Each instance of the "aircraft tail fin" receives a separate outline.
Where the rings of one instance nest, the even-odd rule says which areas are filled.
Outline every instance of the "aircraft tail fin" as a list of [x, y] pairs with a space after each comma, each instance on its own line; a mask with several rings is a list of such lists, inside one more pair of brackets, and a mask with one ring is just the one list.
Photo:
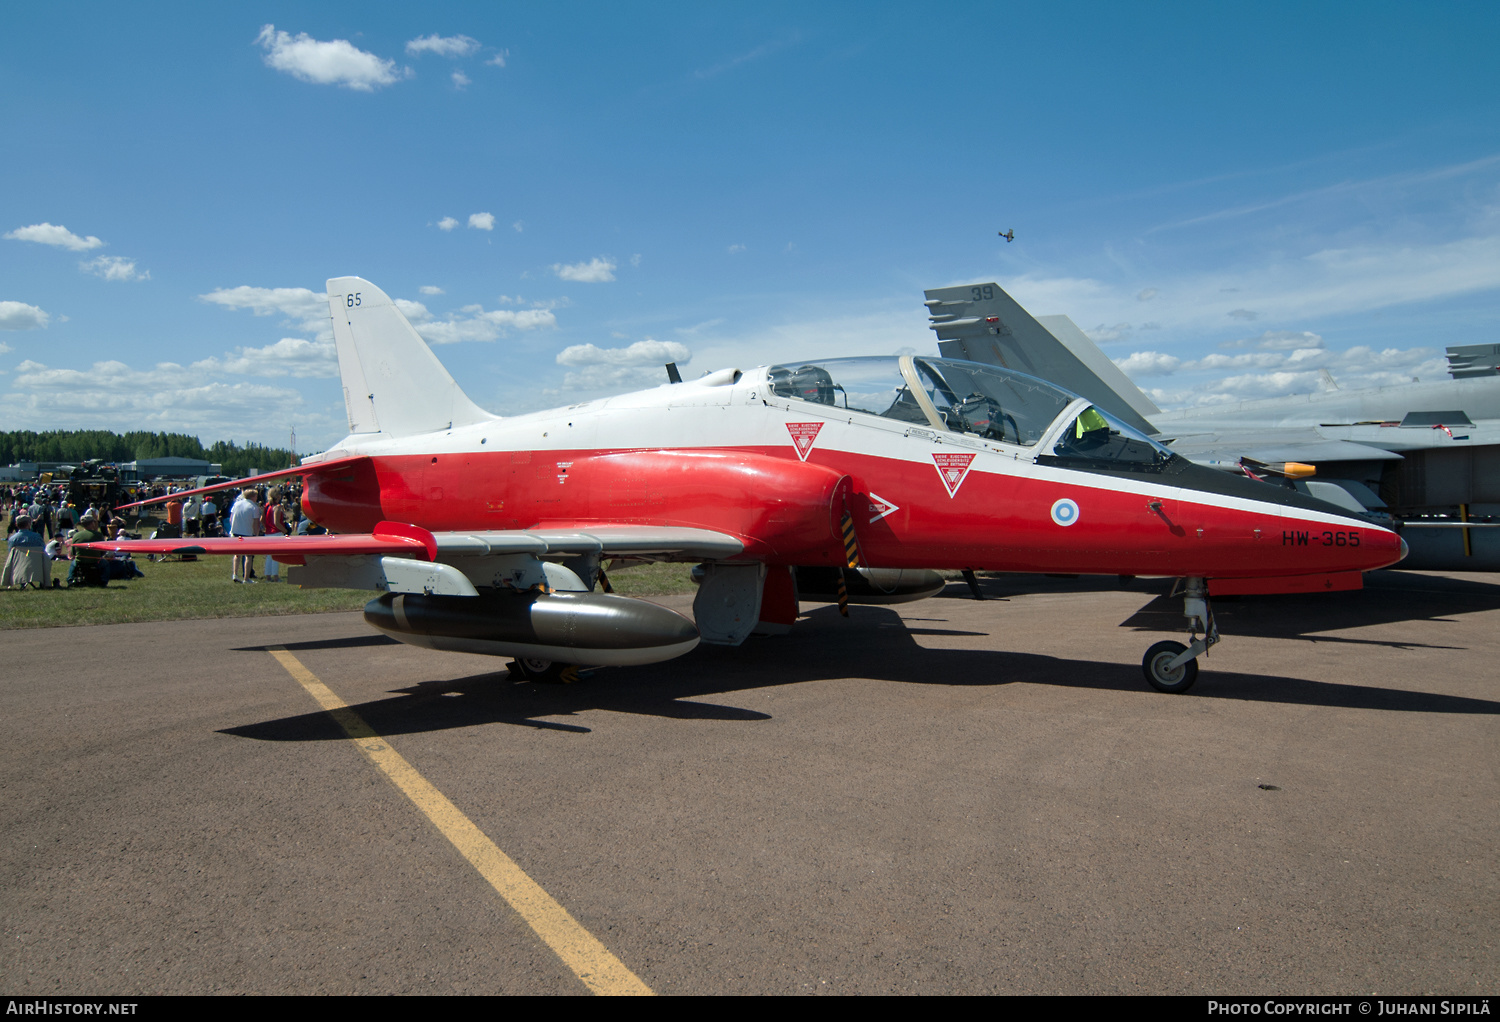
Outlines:
[[471, 402], [390, 297], [372, 283], [358, 277], [340, 277], [327, 280], [329, 306], [351, 433], [383, 433], [395, 436], [437, 431], [496, 418]]
[[1039, 377], [1075, 392], [1134, 427], [1156, 434], [1148, 416], [1160, 414], [1160, 409], [1066, 316], [1050, 316], [1037, 320], [995, 283], [926, 290], [931, 327], [937, 334], [942, 356], [1002, 366]]

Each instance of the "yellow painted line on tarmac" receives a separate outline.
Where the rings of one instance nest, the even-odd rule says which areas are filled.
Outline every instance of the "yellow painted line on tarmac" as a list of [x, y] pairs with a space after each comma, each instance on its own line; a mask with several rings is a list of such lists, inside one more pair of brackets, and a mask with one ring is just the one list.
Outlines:
[[271, 647], [270, 653], [334, 719], [354, 743], [427, 817], [592, 992], [603, 995], [652, 995], [652, 991], [575, 919], [390, 745], [296, 658], [283, 648]]

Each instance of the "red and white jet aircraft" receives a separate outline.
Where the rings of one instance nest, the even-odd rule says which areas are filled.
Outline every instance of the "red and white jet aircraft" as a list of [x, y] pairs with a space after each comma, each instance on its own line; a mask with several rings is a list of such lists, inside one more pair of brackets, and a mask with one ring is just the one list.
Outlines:
[[[97, 546], [125, 551], [273, 554], [301, 586], [366, 588], [382, 593], [365, 607], [366, 621], [401, 641], [432, 648], [511, 656], [522, 675], [545, 676], [568, 664], [635, 665], [676, 657], [702, 642], [739, 645], [755, 630], [783, 630], [795, 620], [799, 592], [893, 601], [929, 596], [943, 587], [932, 569], [1174, 576], [1182, 579], [1190, 643], [1157, 642], [1142, 663], [1149, 683], [1164, 691], [1185, 691], [1197, 677], [1196, 657], [1217, 640], [1208, 591], [1254, 592], [1276, 578], [1276, 591], [1356, 588], [1361, 572], [1399, 561], [1406, 546], [1394, 532], [1292, 490], [1197, 467], [1074, 395], [1040, 379], [993, 366], [922, 356], [846, 358], [711, 373], [697, 380], [533, 414], [496, 417], [471, 402], [386, 294], [363, 278], [343, 277], [326, 282], [351, 435], [298, 467], [228, 484], [238, 486], [294, 474], [305, 477], [304, 508], [331, 535], [115, 542]], [[609, 595], [600, 562], [605, 557], [702, 562], [693, 620], [647, 602]]]

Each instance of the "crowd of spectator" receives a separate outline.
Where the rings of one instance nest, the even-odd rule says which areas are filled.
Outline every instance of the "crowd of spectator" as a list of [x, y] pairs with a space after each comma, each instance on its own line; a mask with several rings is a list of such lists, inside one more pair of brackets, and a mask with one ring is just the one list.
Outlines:
[[[7, 553], [0, 588], [59, 588], [63, 583], [54, 577], [55, 562], [68, 562], [67, 585], [107, 585], [111, 579], [140, 577], [142, 573], [129, 556], [119, 552], [73, 549], [74, 545], [117, 539], [243, 536], [323, 532], [301, 512], [302, 485], [295, 481], [288, 485], [257, 487], [188, 496], [154, 505], [155, 513], [134, 515], [128, 524], [125, 513], [150, 511], [124, 508], [139, 501], [188, 491], [190, 486], [159, 483], [123, 487], [118, 501], [113, 507], [77, 506], [68, 499], [68, 484], [21, 484], [0, 488], [0, 512], [5, 516]], [[231, 580], [241, 584], [258, 582], [253, 556], [232, 557]], [[279, 564], [266, 557], [263, 580], [280, 581]]]

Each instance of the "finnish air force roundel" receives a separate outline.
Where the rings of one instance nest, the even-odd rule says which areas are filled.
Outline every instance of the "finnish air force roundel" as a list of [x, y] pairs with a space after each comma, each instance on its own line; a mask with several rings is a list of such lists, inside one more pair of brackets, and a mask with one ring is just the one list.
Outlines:
[[975, 454], [935, 453], [932, 456], [940, 477], [951, 498], [955, 496], [968, 473], [972, 462], [975, 458]]
[[1078, 520], [1079, 514], [1079, 507], [1072, 499], [1063, 498], [1055, 501], [1051, 508], [1051, 519], [1059, 526], [1070, 526]]
[[796, 451], [800, 460], [806, 461], [816, 438], [823, 425], [823, 422], [802, 422], [798, 423], [786, 423], [786, 427], [790, 434]]

